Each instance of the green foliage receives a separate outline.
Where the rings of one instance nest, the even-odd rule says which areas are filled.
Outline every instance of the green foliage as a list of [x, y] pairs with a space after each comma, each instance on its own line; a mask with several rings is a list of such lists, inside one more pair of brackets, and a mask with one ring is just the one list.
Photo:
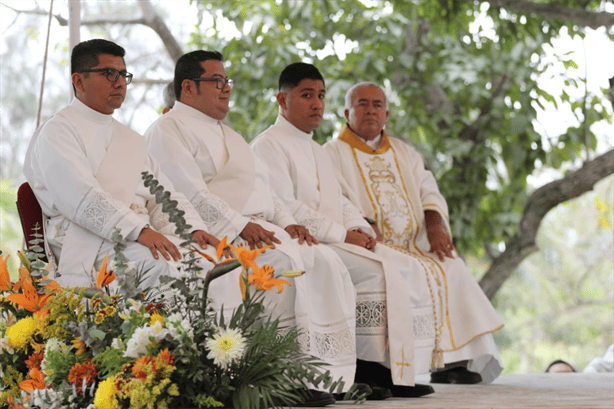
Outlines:
[[[561, 102], [584, 105], [584, 101], [572, 99], [569, 95], [583, 93], [583, 85], [563, 74], [569, 85], [557, 95], [549, 94], [536, 79], [550, 67], [570, 64], [568, 55], [555, 62], [544, 60], [544, 46], [551, 44], [564, 26], [569, 35], [583, 35], [582, 30], [570, 23], [488, 7], [483, 3], [430, 0], [418, 2], [401, 1], [338, 1], [334, 0], [285, 2], [273, 1], [234, 2], [218, 1], [196, 1], [200, 15], [218, 16], [213, 28], [195, 27], [190, 48], [216, 49], [224, 53], [228, 75], [236, 80], [229, 119], [234, 128], [250, 140], [274, 122], [278, 109], [275, 100], [278, 75], [287, 64], [301, 60], [315, 63], [326, 79], [328, 108], [323, 122], [314, 136], [321, 144], [336, 134], [343, 122], [343, 97], [348, 88], [357, 81], [373, 81], [385, 87], [390, 103], [389, 130], [417, 147], [430, 164], [448, 201], [457, 247], [464, 253], [483, 254], [483, 245], [496, 255], [497, 244], [508, 239], [515, 233], [528, 193], [526, 178], [542, 166], [557, 168], [580, 157], [585, 150], [584, 129], [573, 129], [551, 142], [552, 149], [542, 143], [542, 136], [535, 129], [536, 107], [558, 106]], [[602, 95], [589, 95], [587, 102], [589, 124], [588, 135], [589, 149], [595, 149], [596, 139], [589, 125], [603, 119], [611, 120]], [[482, 12], [493, 24], [493, 28], [471, 26]], [[232, 38], [221, 23], [222, 15], [238, 30]], [[587, 10], [597, 10], [599, 2], [588, 2]], [[580, 6], [570, 1], [570, 7]]]

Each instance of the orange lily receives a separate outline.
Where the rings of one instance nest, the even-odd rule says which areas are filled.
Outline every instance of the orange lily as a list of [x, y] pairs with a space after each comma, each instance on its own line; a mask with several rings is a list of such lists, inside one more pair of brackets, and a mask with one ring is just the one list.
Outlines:
[[26, 283], [32, 284], [32, 279], [29, 271], [24, 267], [20, 267], [18, 271], [19, 273], [19, 279], [15, 284], [13, 288], [14, 291], [17, 292], [23, 290], [24, 286], [24, 283], [28, 282]]
[[34, 368], [29, 371], [30, 379], [20, 382], [20, 388], [30, 394], [34, 389], [45, 389], [46, 386], [45, 381], [45, 377], [43, 373], [36, 368]]
[[258, 267], [254, 261], [259, 254], [265, 252], [265, 250], [273, 246], [266, 246], [261, 248], [257, 248], [253, 250], [250, 250], [243, 246], [235, 247], [230, 245], [231, 250], [237, 259], [241, 264], [245, 270], [250, 269], [254, 270], [258, 268]]
[[12, 287], [12, 283], [11, 282], [10, 277], [7, 266], [7, 261], [10, 256], [2, 257], [4, 256], [0, 255], [0, 291], [10, 291]]
[[216, 254], [217, 259], [219, 260], [224, 253], [228, 247], [227, 240], [227, 236], [225, 236], [220, 242], [217, 247]]
[[273, 278], [274, 269], [267, 265], [265, 265], [261, 268], [255, 268], [252, 273], [248, 275], [247, 279], [250, 284], [256, 286], [257, 290], [264, 291], [270, 290], [273, 286], [277, 287], [279, 293], [283, 292], [283, 284], [291, 286], [291, 283], [285, 280], [277, 278]]
[[115, 280], [115, 275], [113, 270], [109, 270], [107, 273], [108, 253], [104, 258], [100, 269], [98, 274], [96, 283], [96, 287], [100, 289], [107, 286]]
[[11, 302], [16, 303], [20, 308], [24, 308], [29, 311], [33, 312], [42, 317], [46, 315], [47, 311], [43, 310], [51, 294], [39, 294], [31, 282], [26, 281], [22, 283], [24, 293], [17, 293], [9, 295], [6, 299]]
[[[217, 247], [216, 250], [216, 257], [218, 261], [224, 253], [229, 246], [227, 243], [227, 237], [224, 237], [220, 242]], [[216, 262], [213, 258], [207, 254], [193, 247], [190, 247], [190, 250], [195, 252], [214, 264], [215, 265], [220, 264]]]

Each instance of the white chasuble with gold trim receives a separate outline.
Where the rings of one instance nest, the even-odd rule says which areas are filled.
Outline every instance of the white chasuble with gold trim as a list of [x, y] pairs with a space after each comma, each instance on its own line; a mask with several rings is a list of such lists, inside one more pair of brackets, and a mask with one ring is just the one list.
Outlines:
[[431, 253], [425, 228], [424, 210], [433, 210], [441, 213], [446, 229], [450, 231], [447, 219], [447, 204], [439, 192], [432, 173], [425, 170], [422, 160], [416, 152], [401, 141], [383, 134], [379, 146], [375, 150], [358, 138], [346, 125], [339, 136], [326, 144], [326, 148], [341, 177], [356, 198], [356, 204], [366, 216], [375, 220], [386, 245], [408, 254], [419, 262], [427, 279], [428, 287], [422, 290], [430, 292], [434, 305], [436, 344], [433, 356], [434, 366], [440, 366], [442, 357], [446, 363], [462, 359], [474, 359], [486, 352], [500, 360], [493, 342], [494, 351], [482, 351], [471, 346], [474, 340], [501, 328], [503, 324], [489, 301], [458, 255], [441, 262]]

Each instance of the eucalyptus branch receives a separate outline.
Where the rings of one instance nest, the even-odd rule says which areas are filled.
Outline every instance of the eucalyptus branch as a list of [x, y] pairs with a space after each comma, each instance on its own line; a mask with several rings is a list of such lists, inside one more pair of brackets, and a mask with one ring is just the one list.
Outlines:
[[31, 275], [35, 277], [45, 277], [43, 285], [48, 283], [47, 280], [48, 271], [45, 269], [46, 265], [42, 260], [45, 255], [45, 251], [43, 247], [44, 243], [43, 235], [39, 234], [38, 232], [41, 228], [38, 223], [37, 223], [33, 229], [35, 232], [33, 233], [34, 239], [29, 241], [28, 250], [25, 255], [20, 257], [23, 265], [29, 270]]

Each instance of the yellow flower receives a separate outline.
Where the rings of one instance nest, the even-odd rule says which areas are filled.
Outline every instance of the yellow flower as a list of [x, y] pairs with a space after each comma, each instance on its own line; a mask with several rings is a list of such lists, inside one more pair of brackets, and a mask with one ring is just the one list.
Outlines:
[[31, 317], [27, 317], [22, 319], [13, 325], [7, 328], [6, 334], [9, 340], [9, 347], [20, 349], [25, 347], [28, 342], [37, 330], [37, 321]]
[[71, 341], [73, 345], [76, 350], [75, 355], [78, 356], [83, 355], [86, 351], [86, 346], [85, 342], [80, 339], [80, 337], [78, 337]]
[[156, 322], [160, 322], [162, 328], [164, 328], [165, 324], [165, 321], [163, 316], [158, 313], [153, 313], [155, 314], [151, 315], [149, 323], [150, 326], [154, 326]]
[[94, 405], [96, 409], [119, 409], [120, 407], [116, 398], [117, 392], [115, 383], [116, 381], [115, 376], [108, 378], [100, 383], [96, 391], [94, 399]]

